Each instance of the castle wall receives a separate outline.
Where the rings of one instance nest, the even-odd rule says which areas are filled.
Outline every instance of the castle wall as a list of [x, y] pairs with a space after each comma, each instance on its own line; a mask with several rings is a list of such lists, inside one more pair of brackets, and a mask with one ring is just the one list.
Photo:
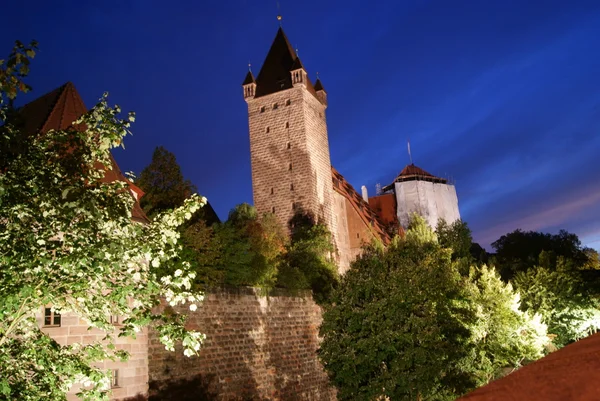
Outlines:
[[[118, 325], [114, 332], [116, 349], [122, 349], [130, 352], [130, 359], [126, 362], [119, 362], [105, 361], [96, 366], [105, 369], [118, 370], [118, 386], [113, 388], [111, 400], [121, 400], [139, 395], [146, 395], [148, 390], [148, 338], [146, 329], [137, 334], [137, 339], [118, 337]], [[95, 328], [88, 330], [89, 326], [76, 315], [69, 313], [61, 314], [60, 326], [50, 327], [44, 326], [44, 311], [42, 310], [35, 316], [42, 331], [50, 336], [58, 343], [63, 346], [75, 343], [88, 344], [101, 340], [107, 333]], [[75, 385], [67, 395], [67, 401], [81, 400], [75, 395], [80, 389]]]
[[[168, 352], [159, 342], [156, 333], [151, 330], [149, 336], [150, 355], [149, 360], [150, 394], [167, 399], [179, 399], [181, 394], [195, 394], [198, 399], [233, 400], [335, 400], [335, 391], [331, 386], [316, 353], [319, 345], [318, 329], [321, 322], [321, 310], [307, 291], [295, 296], [279, 290], [266, 297], [251, 287], [210, 292], [196, 312], [186, 311], [188, 315], [188, 327], [204, 332], [207, 337], [199, 356], [188, 358], [183, 355], [180, 345], [175, 352]], [[179, 311], [185, 311], [184, 305]]]
[[410, 222], [410, 218], [415, 212], [421, 215], [434, 230], [440, 217], [450, 224], [461, 218], [460, 217], [458, 206], [458, 201], [455, 188], [453, 185], [414, 180], [415, 181], [395, 182], [395, 191], [397, 199], [397, 215], [401, 226], [406, 228]]
[[334, 240], [337, 245], [337, 251], [338, 261], [337, 259], [338, 271], [340, 274], [344, 274], [348, 269], [353, 259], [350, 243], [347, 210], [347, 201], [345, 197], [337, 192], [334, 191], [332, 196], [333, 202], [333, 220], [336, 227], [336, 231], [332, 232]]

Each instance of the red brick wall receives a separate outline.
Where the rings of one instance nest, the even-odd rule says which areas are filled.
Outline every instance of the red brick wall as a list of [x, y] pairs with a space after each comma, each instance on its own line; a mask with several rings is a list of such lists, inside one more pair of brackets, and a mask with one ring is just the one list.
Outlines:
[[330, 386], [326, 375], [316, 355], [319, 342], [318, 329], [321, 322], [321, 311], [307, 292], [294, 297], [280, 291], [267, 297], [259, 295], [258, 290], [247, 288], [220, 290], [207, 294], [203, 305], [194, 313], [189, 312], [188, 325], [206, 334], [207, 339], [198, 357], [186, 358], [178, 347], [174, 353], [166, 351], [158, 341], [156, 333], [151, 330], [149, 334], [149, 366], [150, 394], [163, 399], [182, 399], [192, 393], [199, 399], [232, 400], [335, 400], [335, 392]]

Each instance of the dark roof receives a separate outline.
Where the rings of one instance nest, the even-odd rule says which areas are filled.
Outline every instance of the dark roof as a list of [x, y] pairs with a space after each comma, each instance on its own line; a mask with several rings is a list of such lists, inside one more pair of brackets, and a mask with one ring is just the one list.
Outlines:
[[587, 401], [593, 401], [600, 400], [600, 333], [598, 333], [569, 345], [542, 358], [506, 376], [476, 390], [459, 399], [463, 401], [562, 401], [566, 400]]
[[[289, 89], [293, 87], [292, 81], [290, 73], [298, 58], [282, 28], [280, 27], [256, 79], [257, 86], [255, 97], [259, 97], [264, 96], [284, 90]], [[316, 98], [316, 93], [310, 79], [307, 78], [307, 88]]]
[[297, 55], [296, 58], [290, 69], [290, 71], [294, 71], [300, 69], [305, 69], [299, 57]]
[[[73, 122], [87, 112], [85, 105], [74, 86], [70, 81], [60, 87], [23, 106], [18, 113], [22, 124], [21, 129], [23, 133], [28, 136], [46, 132], [50, 130], [63, 130], [71, 127]], [[132, 216], [134, 220], [145, 222], [149, 221], [137, 201], [144, 195], [143, 191], [124, 176], [110, 153], [112, 169], [106, 171], [103, 181], [108, 182], [119, 180], [126, 182], [132, 192], [136, 194], [136, 200], [132, 212]], [[83, 127], [72, 126], [77, 130], [84, 129]], [[101, 164], [97, 163], [96, 168], [104, 168]]]
[[254, 77], [251, 71], [249, 70], [242, 84], [243, 85], [251, 84], [256, 82]]
[[332, 167], [332, 177], [334, 190], [344, 196], [349, 202], [360, 217], [363, 222], [370, 230], [373, 235], [381, 240], [384, 244], [388, 244], [390, 242], [390, 238], [385, 229], [383, 224], [375, 212], [371, 209], [370, 204], [366, 202], [335, 168]]
[[320, 79], [318, 77], [314, 86], [315, 91], [319, 91], [321, 90], [325, 91], [325, 90]]
[[437, 177], [431, 174], [417, 166], [411, 164], [404, 167], [404, 168], [398, 175], [392, 184], [390, 184], [383, 188], [384, 191], [387, 191], [393, 188], [395, 182], [415, 181], [428, 181], [430, 182], [446, 184], [447, 180], [443, 178]]

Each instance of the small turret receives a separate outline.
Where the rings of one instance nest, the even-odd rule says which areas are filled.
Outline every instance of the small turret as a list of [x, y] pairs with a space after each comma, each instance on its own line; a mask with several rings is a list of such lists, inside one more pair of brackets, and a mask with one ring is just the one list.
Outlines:
[[249, 67], [249, 70], [242, 84], [243, 88], [243, 94], [244, 98], [246, 101], [250, 100], [254, 98], [256, 93], [256, 81]]
[[317, 97], [321, 102], [323, 105], [327, 106], [327, 94], [321, 82], [319, 77], [317, 75], [317, 79], [314, 87]]
[[306, 87], [308, 79], [307, 77], [307, 73], [303, 65], [298, 56], [297, 55], [290, 70], [292, 79], [292, 83], [294, 87], [300, 85], [304, 86]]

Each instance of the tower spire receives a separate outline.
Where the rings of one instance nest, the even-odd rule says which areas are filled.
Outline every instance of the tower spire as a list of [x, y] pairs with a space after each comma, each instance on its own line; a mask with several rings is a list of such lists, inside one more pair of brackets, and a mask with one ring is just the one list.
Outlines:
[[410, 139], [407, 140], [408, 153], [411, 165], [415, 164], [413, 162], [411, 151], [410, 144]]

